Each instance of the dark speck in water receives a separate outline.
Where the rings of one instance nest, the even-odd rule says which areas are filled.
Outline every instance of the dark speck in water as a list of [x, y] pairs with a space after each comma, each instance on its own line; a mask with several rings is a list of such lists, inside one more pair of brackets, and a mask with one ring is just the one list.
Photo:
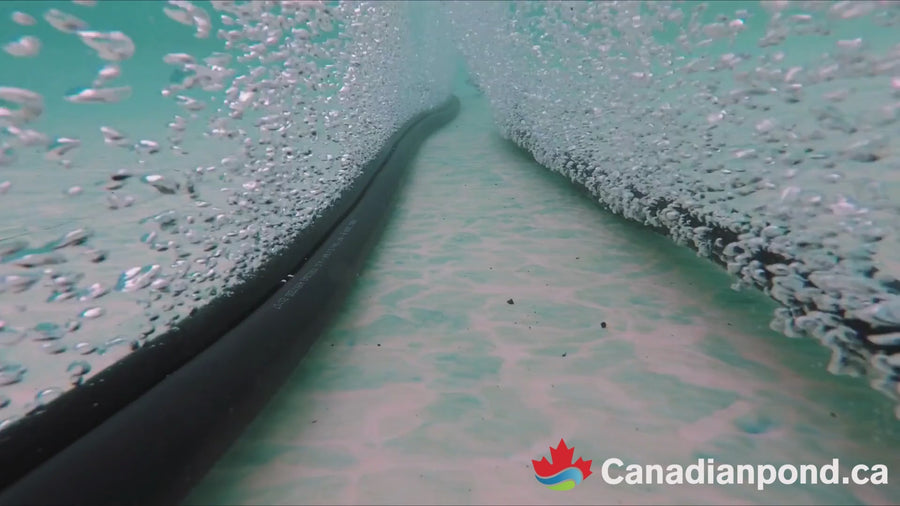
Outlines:
[[607, 323], [604, 321], [602, 322], [601, 323], [601, 328], [605, 328], [607, 327]]
[[507, 304], [513, 305], [514, 304], [514, 300], [511, 298], [507, 300]]

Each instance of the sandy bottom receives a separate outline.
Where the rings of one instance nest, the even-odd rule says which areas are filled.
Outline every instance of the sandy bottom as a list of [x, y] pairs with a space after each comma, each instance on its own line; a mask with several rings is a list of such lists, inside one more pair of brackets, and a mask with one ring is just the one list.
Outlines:
[[[890, 503], [900, 496], [900, 486], [772, 486], [761, 492], [750, 486], [611, 486], [599, 479], [599, 464], [609, 456], [640, 464], [689, 464], [704, 456], [729, 464], [825, 464], [838, 457], [846, 469], [855, 464], [895, 463], [900, 431], [889, 402], [862, 379], [830, 376], [825, 369], [831, 353], [810, 339], [791, 340], [767, 329], [773, 304], [760, 294], [730, 291], [730, 279], [717, 268], [665, 239], [607, 214], [492, 132], [485, 101], [466, 95], [460, 117], [423, 146], [391, 222], [344, 309], [279, 394], [187, 500], [191, 504], [571, 504], [666, 503], [817, 504]], [[575, 456], [593, 460], [595, 475], [569, 492], [547, 490], [535, 480], [530, 459], [539, 459], [562, 438], [575, 448]]]

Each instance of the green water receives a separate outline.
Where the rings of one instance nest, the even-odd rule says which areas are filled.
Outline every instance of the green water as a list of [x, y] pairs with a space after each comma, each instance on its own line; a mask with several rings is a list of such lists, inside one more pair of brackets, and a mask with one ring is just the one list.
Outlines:
[[[696, 21], [701, 26], [745, 8], [747, 29], [730, 42], [701, 43], [702, 31], [691, 35], [689, 49], [678, 45], [682, 27], [669, 24], [654, 32], [641, 26], [668, 4], [622, 4], [613, 11], [635, 10], [626, 22], [566, 20], [566, 4], [484, 2], [469, 7], [484, 32], [447, 22], [457, 3], [382, 2], [309, 5], [241, 3], [242, 15], [216, 10], [221, 4], [195, 2], [211, 17], [209, 38], [163, 14], [164, 2], [105, 0], [92, 7], [59, 1], [0, 2], [3, 43], [31, 35], [42, 43], [35, 58], [0, 53], [0, 85], [40, 93], [44, 111], [31, 123], [0, 118], [0, 158], [13, 146], [17, 158], [0, 171], [0, 430], [164, 333], [253, 269], [278, 242], [317, 214], [400, 123], [453, 91], [464, 101], [461, 117], [426, 142], [412, 166], [386, 231], [338, 316], [280, 392], [186, 500], [187, 504], [723, 504], [891, 504], [900, 496], [898, 485], [774, 485], [761, 492], [750, 486], [609, 486], [599, 476], [600, 464], [609, 456], [640, 464], [691, 463], [700, 457], [733, 464], [820, 464], [839, 458], [844, 470], [857, 463], [895, 465], [900, 432], [892, 399], [897, 384], [870, 376], [835, 375], [833, 351], [812, 338], [789, 339], [769, 328], [776, 303], [755, 289], [731, 290], [735, 278], [689, 249], [622, 217], [531, 157], [537, 154], [552, 170], [561, 151], [600, 153], [626, 178], [650, 164], [634, 154], [675, 153], [662, 145], [689, 146], [681, 165], [686, 181], [703, 170], [713, 197], [726, 184], [749, 188], [755, 175], [774, 184], [726, 205], [767, 220], [789, 184], [828, 198], [849, 195], [869, 207], [887, 238], [872, 247], [872, 261], [888, 274], [896, 273], [897, 170], [892, 104], [898, 96], [887, 74], [860, 75], [810, 85], [818, 102], [787, 105], [775, 94], [761, 98], [757, 109], [733, 113], [747, 128], [706, 125], [719, 97], [741, 81], [735, 73], [704, 86], [722, 56], [770, 54], [782, 66], [819, 71], [817, 58], [842, 51], [835, 42], [865, 35], [863, 54], [895, 54], [899, 40], [891, 27], [872, 28], [872, 19], [827, 18], [828, 36], [793, 36], [776, 49], [759, 48], [770, 12], [754, 2], [711, 2]], [[820, 150], [832, 155], [870, 134], [886, 135], [877, 164], [838, 160], [843, 176], [825, 185], [811, 155], [795, 179], [783, 178], [781, 157], [755, 165], [725, 157], [738, 149], [781, 150], [794, 156], [791, 133], [814, 129], [822, 94], [849, 91], [849, 100], [826, 98], [857, 130]], [[535, 481], [531, 465], [562, 438], [593, 463], [595, 475], [568, 491], [547, 490]], [[120, 62], [105, 61], [75, 33], [63, 33], [41, 18], [51, 8], [80, 17], [92, 31], [122, 31], [135, 43], [134, 55]], [[105, 85], [130, 87], [130, 98], [114, 103], [72, 103], [64, 97], [93, 84], [101, 67], [117, 64], [121, 75]], [[841, 237], [858, 222], [799, 204], [800, 228]], [[195, 71], [164, 62], [164, 55], [189, 54], [201, 72], [233, 71], [217, 86], [163, 90], [188, 80]], [[657, 77], [696, 58], [699, 74], [665, 75], [666, 92], [628, 79], [640, 58]], [[501, 137], [514, 109], [534, 109], [516, 126], [537, 139], [531, 154]], [[684, 108], [676, 127], [653, 128], [655, 108], [667, 99]], [[755, 137], [770, 109], [787, 126], [779, 140]], [[47, 144], [21, 148], [11, 125], [47, 135]], [[76, 137], [81, 145], [58, 161], [46, 157], [46, 149]], [[120, 147], [104, 140], [100, 127], [112, 127], [128, 136]], [[53, 249], [70, 233], [88, 229], [88, 240]], [[662, 192], [681, 190], [680, 182], [661, 171]], [[15, 10], [35, 17], [33, 27], [12, 23]], [[758, 79], [782, 90], [786, 79], [778, 73]], [[204, 103], [200, 110], [179, 106], [178, 94]], [[149, 276], [140, 289], [123, 291], [137, 273]], [[523, 11], [520, 25], [489, 24]], [[160, 143], [160, 153], [141, 152], [141, 139]], [[242, 31], [229, 48], [217, 31]], [[781, 14], [786, 19], [806, 11], [796, 2]], [[572, 51], [578, 35], [589, 42], [583, 54]], [[464, 83], [468, 77], [483, 85], [486, 96]], [[710, 159], [734, 171], [727, 179]], [[466, 44], [481, 52], [456, 54]]]

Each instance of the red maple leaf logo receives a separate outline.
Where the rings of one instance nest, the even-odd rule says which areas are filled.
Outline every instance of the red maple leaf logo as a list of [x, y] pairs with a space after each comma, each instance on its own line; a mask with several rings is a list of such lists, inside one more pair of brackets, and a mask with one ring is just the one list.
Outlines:
[[543, 477], [551, 476], [569, 467], [577, 467], [582, 473], [584, 479], [593, 473], [590, 470], [592, 460], [584, 461], [581, 457], [573, 464], [574, 448], [569, 448], [563, 439], [561, 439], [557, 448], [550, 447], [551, 462], [548, 462], [545, 456], [540, 461], [532, 460], [534, 470], [537, 475]]

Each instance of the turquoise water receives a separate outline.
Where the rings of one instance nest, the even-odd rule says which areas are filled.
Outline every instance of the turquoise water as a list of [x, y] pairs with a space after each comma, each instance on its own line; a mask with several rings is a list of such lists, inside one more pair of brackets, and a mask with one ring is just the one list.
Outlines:
[[462, 116], [427, 142], [413, 166], [387, 230], [341, 313], [275, 400], [186, 502], [193, 503], [891, 503], [899, 494], [894, 482], [886, 486], [774, 486], [762, 492], [742, 486], [609, 486], [593, 476], [570, 492], [546, 491], [529, 467], [562, 437], [596, 465], [613, 454], [632, 462], [689, 462], [705, 456], [732, 463], [890, 463], [897, 438], [898, 294], [897, 120], [900, 116], [900, 11], [891, 3], [689, 3], [331, 2], [46, 2], [0, 3], [4, 40], [0, 104], [0, 430], [149, 343], [221, 293], [231, 291], [289, 236], [313, 222], [401, 123], [455, 93], [463, 99]]

